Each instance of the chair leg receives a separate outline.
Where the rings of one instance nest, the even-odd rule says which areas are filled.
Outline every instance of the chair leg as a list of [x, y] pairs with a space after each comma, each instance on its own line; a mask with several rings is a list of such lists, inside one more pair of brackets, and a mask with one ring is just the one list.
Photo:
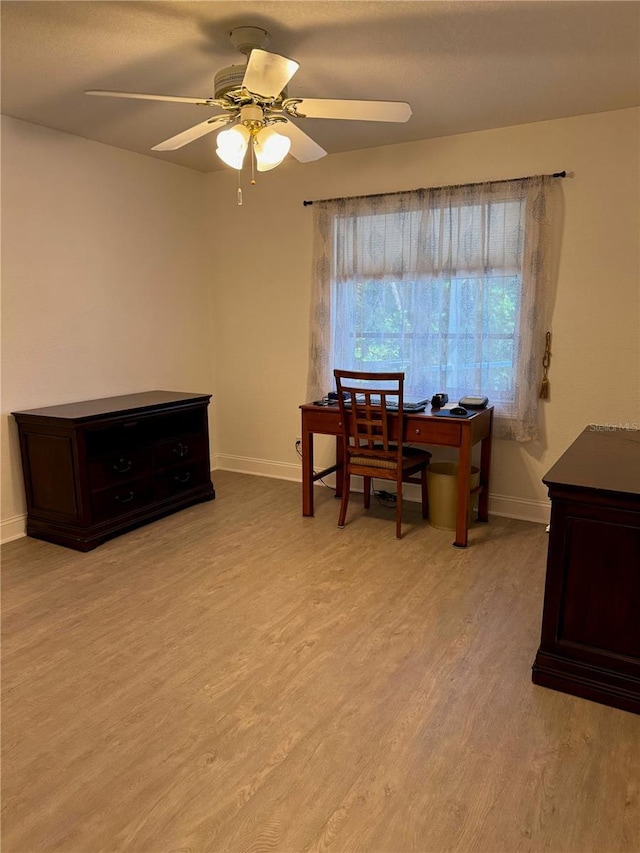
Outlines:
[[421, 476], [422, 509], [422, 515], [423, 519], [428, 519], [428, 488], [427, 471], [426, 467], [422, 469]]
[[363, 477], [364, 504], [364, 509], [369, 509], [370, 507], [371, 480], [371, 477]]
[[402, 535], [401, 531], [402, 521], [402, 481], [400, 478], [397, 482], [396, 499], [396, 538], [400, 539]]
[[338, 523], [338, 528], [344, 528], [345, 524], [350, 492], [350, 474], [347, 468], [344, 474], [343, 483], [343, 488]]

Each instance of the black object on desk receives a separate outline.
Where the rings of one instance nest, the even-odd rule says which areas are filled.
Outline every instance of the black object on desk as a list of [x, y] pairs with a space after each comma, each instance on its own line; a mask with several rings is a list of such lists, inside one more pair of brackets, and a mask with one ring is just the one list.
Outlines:
[[461, 418], [465, 419], [477, 414], [477, 410], [468, 411], [462, 407], [454, 407], [450, 409], [443, 409], [433, 412], [434, 415], [440, 417]]
[[488, 398], [485, 396], [462, 396], [459, 401], [459, 405], [464, 408], [483, 409], [488, 405]]

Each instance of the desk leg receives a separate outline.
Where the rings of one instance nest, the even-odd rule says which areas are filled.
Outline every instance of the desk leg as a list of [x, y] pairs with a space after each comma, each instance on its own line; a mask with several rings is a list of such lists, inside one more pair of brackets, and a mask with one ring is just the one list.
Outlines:
[[343, 461], [344, 447], [342, 434], [341, 435], [336, 436], [336, 464], [337, 468], [335, 476], [335, 498], [342, 498], [343, 488]]
[[[480, 478], [481, 489], [478, 504], [478, 522], [488, 522], [489, 485], [492, 441], [492, 430], [490, 429], [489, 434], [482, 440], [481, 445]], [[493, 417], [493, 411], [490, 416]]]
[[314, 498], [313, 491], [314, 487], [313, 472], [313, 433], [304, 428], [302, 430], [302, 480], [303, 502], [303, 516], [314, 516]]
[[462, 443], [459, 450], [458, 469], [457, 507], [456, 518], [456, 535], [453, 545], [460, 548], [467, 547], [468, 541], [468, 515], [470, 495], [469, 496], [471, 463], [471, 429], [462, 429]]

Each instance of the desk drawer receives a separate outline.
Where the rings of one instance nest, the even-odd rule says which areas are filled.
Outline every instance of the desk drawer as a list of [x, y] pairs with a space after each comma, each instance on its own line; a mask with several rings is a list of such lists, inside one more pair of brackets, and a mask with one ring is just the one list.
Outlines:
[[428, 419], [408, 418], [406, 424], [405, 441], [433, 445], [441, 445], [457, 447], [461, 446], [462, 426], [458, 423], [434, 417]]
[[342, 433], [342, 422], [338, 406], [334, 407], [318, 407], [318, 411], [307, 410], [304, 415], [304, 426], [311, 432], [321, 434], [338, 435]]

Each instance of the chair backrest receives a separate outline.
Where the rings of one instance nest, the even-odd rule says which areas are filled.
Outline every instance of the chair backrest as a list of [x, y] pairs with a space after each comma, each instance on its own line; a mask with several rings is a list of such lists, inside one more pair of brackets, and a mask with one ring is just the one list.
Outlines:
[[385, 458], [396, 461], [399, 465], [402, 455], [402, 441], [398, 440], [394, 447], [391, 443], [391, 417], [398, 419], [398, 435], [402, 437], [403, 409], [403, 394], [404, 372], [360, 372], [340, 370], [335, 369], [334, 374], [343, 425], [343, 434], [346, 453], [351, 456]]

